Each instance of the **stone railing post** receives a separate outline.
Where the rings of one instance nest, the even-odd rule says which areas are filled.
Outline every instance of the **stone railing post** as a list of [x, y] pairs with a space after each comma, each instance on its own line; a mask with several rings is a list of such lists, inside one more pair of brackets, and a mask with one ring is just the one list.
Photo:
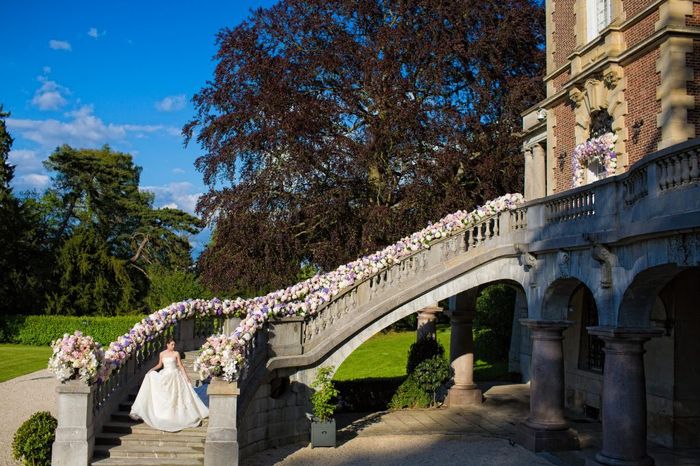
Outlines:
[[52, 449], [52, 456], [51, 465], [56, 466], [89, 466], [94, 446], [93, 403], [94, 389], [80, 380], [71, 380], [58, 386], [56, 390], [58, 394], [57, 404], [58, 412], [58, 423], [55, 438]]
[[268, 340], [268, 346], [270, 350], [270, 357], [294, 355], [298, 355], [302, 354], [302, 344], [304, 317], [285, 317], [283, 318], [269, 321]]
[[227, 317], [224, 321], [222, 330], [225, 335], [229, 335], [234, 332], [241, 322], [241, 318], [233, 317]]
[[564, 403], [565, 387], [564, 382], [563, 331], [574, 323], [570, 321], [557, 321], [526, 319], [520, 319], [521, 323], [530, 329], [532, 336], [532, 343], [530, 395], [530, 413], [525, 423], [518, 426], [517, 437], [520, 444], [533, 451], [555, 451], [579, 449], [578, 434], [570, 428], [564, 414]]
[[214, 378], [209, 385], [207, 393], [209, 397], [209, 417], [204, 452], [204, 466], [212, 466], [229, 465], [234, 466], [238, 465], [239, 450], [237, 428], [237, 406], [239, 391], [237, 383], [230, 383], [218, 378]]
[[589, 334], [599, 336], [604, 342], [605, 361], [602, 403], [602, 426], [603, 430], [602, 449], [596, 456], [597, 462], [607, 465], [649, 466], [654, 464], [654, 460], [647, 454], [647, 410], [645, 376], [643, 355], [645, 351], [642, 345], [651, 338], [659, 336], [664, 332], [660, 329], [641, 328], [588, 327]]
[[435, 305], [423, 308], [417, 312], [417, 341], [424, 341], [428, 339], [436, 340], [436, 329], [437, 313], [442, 312], [442, 308], [437, 305], [437, 302]]
[[178, 323], [179, 329], [179, 335], [180, 341], [177, 342], [177, 344], [181, 349], [181, 351], [188, 351], [196, 349], [195, 334], [195, 318], [190, 318], [182, 320]]

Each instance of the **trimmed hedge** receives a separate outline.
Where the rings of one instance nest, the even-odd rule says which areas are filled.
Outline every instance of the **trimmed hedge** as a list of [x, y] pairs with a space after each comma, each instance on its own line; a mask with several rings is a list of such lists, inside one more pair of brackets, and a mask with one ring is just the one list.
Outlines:
[[40, 346], [48, 345], [65, 333], [72, 333], [76, 330], [93, 337], [104, 346], [115, 340], [119, 336], [129, 331], [144, 316], [138, 315], [107, 317], [90, 317], [41, 315], [23, 316], [0, 316], [0, 342]]
[[333, 381], [339, 392], [340, 411], [353, 412], [364, 412], [382, 410], [387, 409], [388, 404], [394, 394], [398, 388], [405, 380], [406, 376], [382, 378], [371, 378], [342, 381]]

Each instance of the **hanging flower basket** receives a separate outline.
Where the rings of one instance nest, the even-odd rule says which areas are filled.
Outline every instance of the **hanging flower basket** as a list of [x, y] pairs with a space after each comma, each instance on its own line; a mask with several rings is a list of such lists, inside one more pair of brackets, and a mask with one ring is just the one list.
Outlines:
[[590, 139], [576, 146], [573, 151], [573, 187], [581, 186], [584, 182], [586, 168], [593, 162], [597, 162], [605, 168], [606, 177], [615, 175], [617, 166], [617, 155], [615, 151], [615, 144], [617, 137], [614, 133], [608, 132], [598, 137]]

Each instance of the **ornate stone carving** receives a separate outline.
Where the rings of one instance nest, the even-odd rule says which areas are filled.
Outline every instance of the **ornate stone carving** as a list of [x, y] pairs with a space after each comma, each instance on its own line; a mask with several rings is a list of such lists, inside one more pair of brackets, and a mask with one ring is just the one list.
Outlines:
[[618, 82], [623, 78], [621, 69], [615, 67], [609, 69], [604, 73], [603, 80], [604, 83], [607, 88], [612, 90], [616, 87]]
[[515, 251], [518, 255], [519, 264], [524, 267], [525, 271], [530, 272], [530, 286], [532, 287], [536, 286], [536, 276], [538, 264], [536, 256], [528, 252], [526, 244], [514, 244]]
[[612, 264], [614, 256], [610, 250], [601, 244], [594, 244], [591, 253], [594, 260], [598, 261], [601, 265], [601, 279], [600, 283], [602, 288], [610, 288], [612, 285]]
[[570, 278], [570, 254], [566, 251], [562, 250], [557, 253], [557, 261], [559, 276], [561, 278]]

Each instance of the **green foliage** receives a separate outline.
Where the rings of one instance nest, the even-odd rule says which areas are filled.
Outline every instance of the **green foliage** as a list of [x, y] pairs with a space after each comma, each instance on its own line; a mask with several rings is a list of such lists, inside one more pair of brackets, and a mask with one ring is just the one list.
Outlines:
[[417, 383], [426, 393], [432, 397], [433, 403], [435, 403], [436, 395], [437, 390], [451, 377], [451, 369], [449, 364], [441, 355], [437, 355], [422, 362], [416, 367], [414, 372], [409, 376], [415, 379]]
[[0, 327], [8, 330], [2, 342], [17, 343], [28, 345], [47, 345], [65, 333], [72, 333], [76, 330], [80, 330], [84, 334], [90, 335], [104, 345], [108, 344], [113, 341], [119, 336], [127, 332], [134, 324], [142, 319], [142, 315], [136, 315], [112, 317], [85, 317], [51, 316], [43, 315], [41, 316], [5, 316], [0, 319]]
[[510, 286], [500, 284], [490, 286], [483, 290], [476, 302], [477, 311], [474, 323], [474, 331], [475, 353], [478, 357], [492, 362], [507, 360], [510, 346], [515, 298], [515, 290]]
[[444, 348], [437, 340], [428, 338], [424, 340], [413, 343], [410, 348], [406, 368], [406, 373], [410, 375], [414, 372], [418, 365], [427, 360], [437, 356], [444, 359], [444, 355], [445, 351]]
[[336, 405], [333, 401], [339, 394], [333, 383], [332, 379], [333, 367], [320, 367], [311, 386], [317, 390], [312, 394], [311, 399], [313, 407], [313, 414], [316, 419], [322, 422], [330, 420], [335, 412]]
[[51, 462], [51, 451], [57, 425], [57, 420], [47, 411], [35, 413], [19, 427], [14, 436], [12, 444], [13, 457], [17, 460], [22, 460], [24, 465], [41, 466], [49, 466]]
[[145, 302], [149, 310], [154, 311], [162, 308], [174, 302], [178, 302], [191, 298], [198, 298], [207, 299], [212, 297], [210, 293], [202, 286], [194, 273], [188, 272], [181, 270], [169, 270], [161, 267], [158, 267], [148, 270], [150, 281], [148, 292]]
[[409, 376], [399, 387], [389, 403], [389, 408], [395, 410], [407, 408], [411, 409], [416, 408], [424, 408], [430, 406], [431, 402], [431, 396], [422, 388], [414, 377]]
[[406, 380], [405, 376], [397, 377], [379, 377], [354, 380], [334, 380], [334, 383], [339, 392], [339, 405], [344, 411], [355, 412], [370, 412], [379, 411], [387, 409], [389, 402], [400, 386]]

